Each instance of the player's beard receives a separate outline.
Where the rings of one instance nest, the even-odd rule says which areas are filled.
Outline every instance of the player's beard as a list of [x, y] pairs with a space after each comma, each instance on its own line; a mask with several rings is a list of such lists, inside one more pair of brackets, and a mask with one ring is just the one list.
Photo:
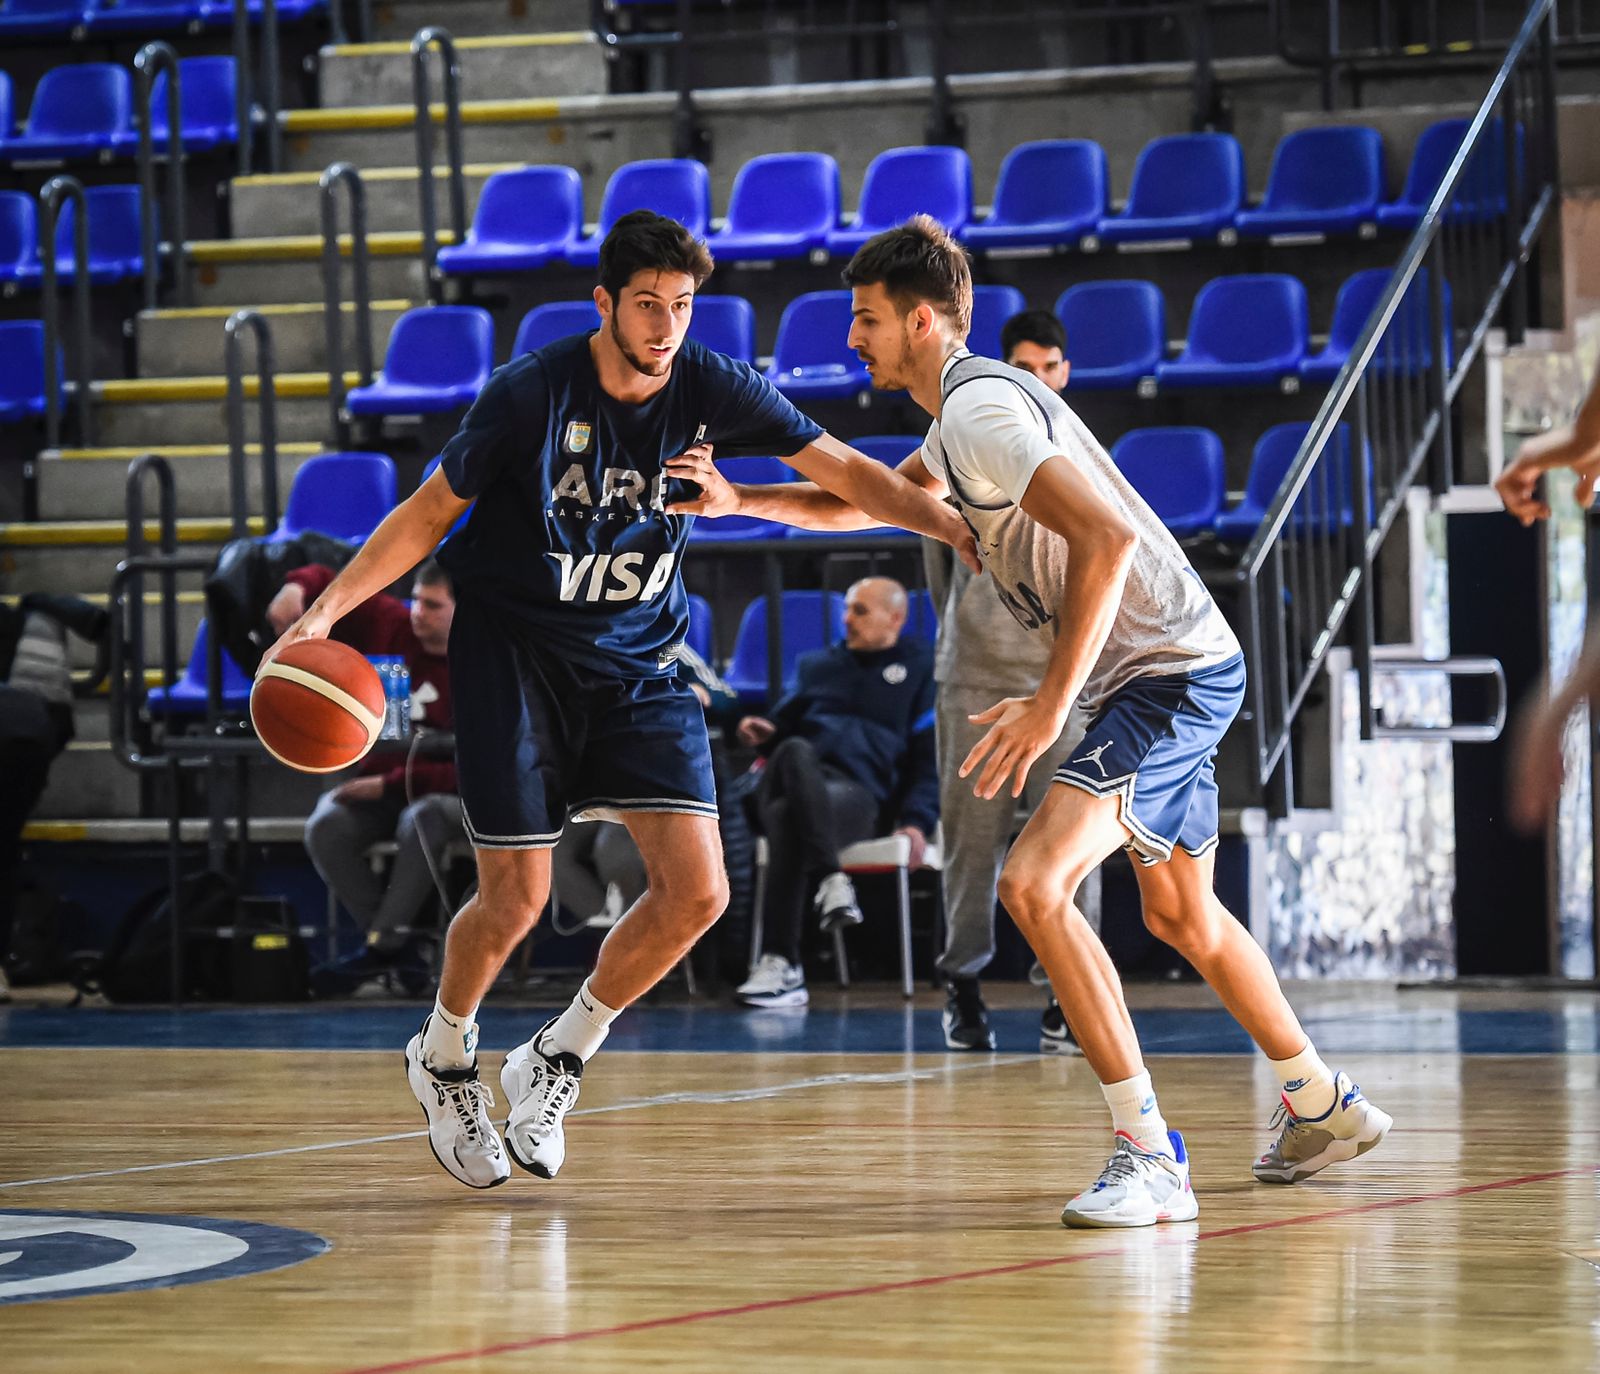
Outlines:
[[640, 374], [650, 377], [660, 377], [666, 375], [672, 365], [672, 357], [660, 360], [652, 358], [642, 358], [633, 352], [622, 337], [614, 314], [611, 321], [611, 333], [614, 342], [624, 359]]
[[872, 385], [874, 390], [905, 390], [909, 384], [912, 367], [909, 327], [903, 325], [898, 355], [893, 368], [886, 367], [882, 359], [873, 359], [875, 369], [872, 374]]

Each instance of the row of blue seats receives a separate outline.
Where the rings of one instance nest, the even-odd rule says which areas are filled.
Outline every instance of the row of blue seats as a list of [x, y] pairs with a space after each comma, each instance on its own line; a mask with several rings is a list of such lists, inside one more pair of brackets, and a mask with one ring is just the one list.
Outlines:
[[[111, 185], [88, 188], [85, 192], [90, 282], [99, 285], [142, 276], [144, 264], [140, 218], [142, 195], [138, 185]], [[34, 198], [18, 191], [0, 191], [0, 286], [36, 288], [43, 278], [43, 265], [38, 250], [38, 216]], [[76, 272], [75, 238], [76, 204], [69, 200], [61, 207], [56, 230], [56, 270], [64, 280], [70, 280]]]
[[[234, 22], [234, 0], [4, 0], [0, 5], [0, 39], [98, 37], [128, 34], [152, 36], [176, 31], [195, 32], [204, 28], [228, 26]], [[279, 22], [292, 22], [325, 8], [328, 0], [276, 0]], [[248, 0], [252, 18], [260, 17], [262, 0]]]
[[[129, 69], [112, 63], [88, 63], [54, 68], [41, 77], [20, 132], [15, 131], [11, 78], [0, 71], [0, 162], [20, 163], [81, 158], [110, 159], [135, 155], [141, 136], [135, 122], [134, 80]], [[182, 58], [179, 64], [180, 131], [186, 152], [199, 152], [238, 142], [235, 58], [228, 56]], [[160, 72], [152, 88], [151, 127], [155, 147], [165, 150], [169, 137], [167, 118], [167, 73]]]
[[[722, 227], [711, 233], [710, 178], [703, 163], [680, 159], [645, 160], [621, 166], [607, 182], [596, 232], [584, 237], [582, 179], [571, 166], [531, 166], [495, 174], [485, 183], [466, 242], [440, 250], [440, 269], [457, 274], [525, 271], [557, 261], [592, 267], [604, 236], [622, 214], [645, 208], [677, 218], [706, 239], [718, 261], [774, 260], [851, 254], [872, 235], [920, 213], [931, 214], [975, 250], [1181, 241], [1185, 240], [1322, 236], [1414, 228], [1464, 138], [1467, 120], [1450, 118], [1427, 128], [1418, 141], [1403, 191], [1387, 203], [1384, 145], [1379, 131], [1358, 125], [1311, 128], [1286, 134], [1276, 151], [1265, 196], [1259, 206], [1247, 207], [1243, 151], [1231, 134], [1203, 133], [1158, 137], [1139, 153], [1126, 205], [1112, 214], [1105, 151], [1088, 139], [1028, 142], [1011, 150], [1001, 166], [989, 216], [974, 220], [971, 161], [964, 149], [940, 146], [895, 148], [877, 155], [867, 169], [856, 217], [841, 225], [838, 166], [822, 153], [777, 153], [756, 157], [739, 169]], [[1491, 137], [1488, 154], [1478, 158], [1459, 213], [1490, 216], [1505, 207], [1503, 142]]]

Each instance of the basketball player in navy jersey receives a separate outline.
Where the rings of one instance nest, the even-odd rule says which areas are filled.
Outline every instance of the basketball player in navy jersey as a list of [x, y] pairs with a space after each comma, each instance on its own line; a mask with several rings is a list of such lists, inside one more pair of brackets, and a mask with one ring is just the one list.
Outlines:
[[[439, 552], [457, 591], [450, 655], [463, 818], [478, 859], [479, 889], [450, 925], [436, 1006], [406, 1048], [408, 1080], [429, 1121], [429, 1142], [440, 1165], [469, 1187], [493, 1187], [509, 1177], [508, 1157], [540, 1178], [554, 1178], [565, 1157], [563, 1119], [576, 1100], [583, 1071], [617, 1015], [668, 972], [721, 913], [728, 898], [703, 710], [674, 665], [688, 619], [679, 565], [693, 518], [666, 508], [695, 493], [665, 471], [675, 456], [773, 454], [875, 518], [944, 539], [973, 560], [973, 542], [956, 514], [894, 472], [826, 435], [751, 368], [686, 339], [695, 294], [714, 266], [705, 246], [674, 220], [639, 211], [621, 218], [601, 246], [598, 331], [557, 341], [496, 370], [445, 450], [439, 470], [380, 525], [355, 558], [272, 651], [295, 639], [325, 636], [341, 616], [418, 564], [470, 506], [468, 522]], [[613, 819], [626, 825], [645, 859], [649, 889], [605, 939], [595, 969], [567, 1009], [508, 1055], [500, 1079], [509, 1107], [504, 1146], [488, 1118], [494, 1099], [477, 1072], [475, 1012], [506, 960], [536, 921], [549, 893], [551, 852], [568, 820]]]

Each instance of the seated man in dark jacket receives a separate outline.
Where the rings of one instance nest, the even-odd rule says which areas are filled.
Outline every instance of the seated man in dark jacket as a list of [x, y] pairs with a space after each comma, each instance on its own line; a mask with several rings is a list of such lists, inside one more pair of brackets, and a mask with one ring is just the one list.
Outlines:
[[753, 803], [769, 848], [761, 958], [735, 996], [748, 1006], [803, 1006], [808, 999], [799, 953], [803, 909], [809, 894], [825, 929], [862, 920], [850, 879], [839, 868], [840, 848], [880, 833], [888, 821], [910, 840], [912, 866], [919, 864], [937, 817], [938, 785], [935, 745], [933, 660], [930, 646], [900, 638], [908, 610], [905, 588], [890, 578], [867, 578], [847, 593], [845, 642], [799, 658], [795, 688], [773, 709], [772, 718], [746, 717], [737, 728], [741, 743], [770, 751]]

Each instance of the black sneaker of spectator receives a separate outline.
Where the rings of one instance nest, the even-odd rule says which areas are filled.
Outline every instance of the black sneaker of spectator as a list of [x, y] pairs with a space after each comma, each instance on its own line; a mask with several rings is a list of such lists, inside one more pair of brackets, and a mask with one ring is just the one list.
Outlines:
[[995, 1037], [988, 1020], [987, 1010], [980, 993], [978, 980], [973, 978], [947, 980], [947, 1003], [942, 1015], [943, 1032], [947, 1049], [963, 1051], [989, 1051], [995, 1049]]

